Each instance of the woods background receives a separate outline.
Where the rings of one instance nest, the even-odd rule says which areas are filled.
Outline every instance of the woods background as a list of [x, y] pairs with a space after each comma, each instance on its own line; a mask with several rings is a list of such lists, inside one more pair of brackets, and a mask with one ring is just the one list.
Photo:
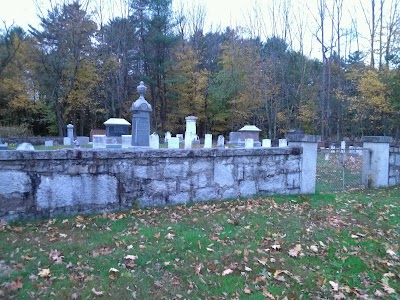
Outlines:
[[[247, 25], [206, 30], [205, 25], [207, 10], [200, 4], [172, 6], [172, 0], [142, 0], [120, 1], [125, 13], [105, 21], [103, 6], [89, 8], [89, 1], [64, 1], [39, 15], [41, 26], [24, 31], [17, 23], [9, 26], [4, 22], [0, 32], [0, 122], [2, 126], [18, 128], [24, 134], [65, 136], [66, 124], [73, 123], [78, 135], [89, 135], [91, 128], [103, 128], [103, 122], [112, 116], [131, 120], [130, 106], [137, 97], [136, 87], [142, 79], [148, 88], [146, 98], [152, 106], [151, 131], [157, 131], [162, 137], [167, 130], [174, 134], [185, 132], [185, 116], [192, 115], [198, 116], [197, 131], [200, 137], [206, 133], [227, 134], [249, 124], [254, 124], [262, 130], [263, 138], [279, 139], [290, 129], [301, 128], [307, 133], [321, 135], [323, 140], [355, 139], [364, 135], [390, 135], [400, 138], [400, 0], [379, 0], [359, 1], [360, 11], [355, 11], [349, 27], [343, 26], [343, 13], [350, 11], [344, 0], [316, 0], [317, 9], [309, 9], [306, 1], [295, 1], [308, 12], [307, 17], [295, 8], [290, 0], [268, 1], [268, 5], [253, 5], [254, 14], [247, 16]], [[256, 12], [267, 11], [269, 26]], [[318, 58], [311, 55], [310, 44], [318, 50]], [[367, 35], [360, 35], [360, 25], [367, 29]], [[312, 41], [304, 39], [306, 32], [311, 33]]]

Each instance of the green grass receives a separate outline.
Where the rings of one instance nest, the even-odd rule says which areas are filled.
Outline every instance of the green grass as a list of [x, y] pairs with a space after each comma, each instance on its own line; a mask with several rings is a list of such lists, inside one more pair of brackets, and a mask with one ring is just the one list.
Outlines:
[[[0, 226], [0, 298], [13, 299], [92, 299], [102, 297], [106, 299], [234, 299], [326, 299], [341, 298], [352, 299], [360, 297], [398, 299], [400, 287], [400, 267], [399, 252], [400, 230], [399, 220], [400, 206], [400, 187], [386, 189], [357, 191], [345, 193], [270, 197], [137, 210], [27, 222], [16, 222]], [[49, 256], [56, 250], [61, 258], [58, 262]], [[50, 270], [50, 275], [41, 277], [41, 270]], [[138, 256], [132, 261], [125, 260], [126, 255]], [[111, 268], [118, 269], [116, 273], [110, 272]]]

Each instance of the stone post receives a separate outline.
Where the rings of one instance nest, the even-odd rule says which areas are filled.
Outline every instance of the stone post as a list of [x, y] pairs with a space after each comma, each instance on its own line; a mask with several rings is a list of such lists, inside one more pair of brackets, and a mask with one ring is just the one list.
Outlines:
[[149, 144], [150, 136], [150, 113], [152, 109], [151, 105], [145, 100], [144, 95], [147, 89], [144, 85], [143, 81], [141, 81], [139, 86], [137, 87], [137, 91], [140, 95], [138, 99], [132, 104], [131, 109], [133, 114], [132, 119], [132, 146], [140, 146], [149, 147], [150, 143]]
[[189, 134], [190, 133], [194, 136], [196, 136], [196, 121], [198, 118], [194, 116], [187, 116], [189, 117], [185, 117], [186, 123], [186, 130], [185, 134]]
[[316, 181], [317, 148], [318, 143], [321, 139], [320, 136], [309, 135], [305, 135], [302, 131], [298, 130], [289, 131], [287, 135], [288, 147], [302, 147], [303, 149], [302, 157], [301, 162], [301, 179], [300, 177], [301, 184], [300, 193], [305, 194], [311, 194], [315, 193]]
[[72, 124], [68, 124], [67, 127], [67, 137], [71, 139], [72, 142], [74, 139], [74, 130], [73, 132], [74, 126]]
[[382, 136], [364, 136], [362, 140], [363, 140], [363, 148], [369, 149], [369, 155], [367, 154], [363, 156], [363, 175], [362, 179], [364, 184], [370, 187], [376, 188], [388, 186], [389, 180], [389, 145], [392, 140], [392, 137]]

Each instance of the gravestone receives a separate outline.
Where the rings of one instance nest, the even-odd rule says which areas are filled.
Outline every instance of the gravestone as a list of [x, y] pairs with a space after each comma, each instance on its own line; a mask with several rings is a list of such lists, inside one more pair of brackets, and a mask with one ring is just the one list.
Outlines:
[[184, 135], [182, 134], [178, 134], [175, 136], [179, 139], [179, 143], [183, 143], [184, 139]]
[[7, 143], [3, 143], [2, 139], [0, 137], [0, 150], [7, 150], [8, 148], [8, 144]]
[[192, 148], [193, 134], [190, 132], [186, 132], [185, 137], [184, 143], [184, 147], [185, 149], [189, 149]]
[[270, 148], [271, 146], [271, 139], [263, 139], [262, 142], [262, 147], [266, 148]]
[[288, 146], [287, 141], [286, 139], [279, 139], [279, 147], [287, 147]]
[[178, 137], [171, 137], [168, 141], [168, 148], [171, 149], [179, 149], [180, 142]]
[[253, 148], [254, 146], [254, 140], [250, 138], [246, 138], [248, 139], [245, 139], [245, 148]]
[[257, 147], [261, 146], [261, 142], [259, 140], [259, 134], [261, 131], [260, 129], [253, 125], [246, 125], [239, 130], [240, 134], [240, 141], [244, 141], [247, 139], [253, 139], [254, 143], [254, 146]]
[[225, 140], [223, 135], [219, 135], [217, 141], [217, 148], [223, 148], [225, 147], [224, 142], [225, 144]]
[[132, 139], [132, 136], [130, 135], [122, 135], [121, 138], [121, 142], [122, 146], [120, 147], [125, 148], [130, 148]]
[[93, 148], [106, 148], [106, 136], [104, 135], [93, 135]]
[[71, 141], [75, 140], [74, 139], [74, 131], [73, 133], [74, 126], [72, 124], [68, 124], [67, 127], [67, 137], [70, 138]]
[[133, 114], [132, 119], [132, 146], [140, 146], [149, 147], [150, 131], [150, 113], [152, 109], [151, 105], [145, 100], [144, 95], [147, 89], [144, 84], [142, 80], [137, 88], [137, 92], [139, 93], [139, 98], [132, 104], [131, 109]]
[[53, 140], [47, 140], [49, 141], [45, 141], [45, 147], [53, 147], [54, 145]]
[[32, 144], [28, 143], [21, 143], [21, 144], [17, 146], [16, 150], [21, 151], [30, 151], [35, 150], [34, 146]]
[[164, 142], [164, 143], [168, 144], [168, 140], [172, 137], [171, 134], [172, 133], [168, 131], [165, 133]]
[[229, 142], [228, 140], [227, 144], [234, 145], [238, 146], [238, 145], [242, 143], [242, 141], [240, 139], [240, 132], [230, 132], [229, 135]]
[[71, 138], [67, 137], [64, 137], [63, 140], [63, 145], [68, 146], [72, 145], [72, 141]]
[[106, 127], [106, 136], [109, 137], [120, 137], [123, 135], [129, 135], [129, 129], [131, 125], [129, 122], [124, 119], [120, 118], [109, 118], [108, 120], [103, 123]]
[[80, 145], [88, 145], [89, 143], [89, 137], [85, 136], [77, 136], [76, 140], [78, 141]]
[[159, 138], [158, 134], [154, 132], [151, 136], [150, 134], [150, 139], [149, 144], [150, 142], [150, 148], [155, 149], [159, 149]]
[[205, 134], [204, 147], [205, 148], [212, 148], [212, 134]]

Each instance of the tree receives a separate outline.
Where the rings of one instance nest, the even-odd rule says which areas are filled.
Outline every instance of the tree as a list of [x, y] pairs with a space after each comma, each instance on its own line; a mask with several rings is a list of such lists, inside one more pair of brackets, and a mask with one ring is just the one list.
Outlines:
[[92, 21], [87, 11], [83, 9], [78, 0], [73, 3], [55, 7], [53, 11], [49, 11], [48, 16], [41, 18], [41, 23], [42, 31], [31, 27], [30, 33], [38, 40], [38, 46], [42, 54], [42, 66], [40, 70], [40, 80], [42, 84], [40, 91], [40, 97], [48, 99], [48, 103], [56, 111], [58, 132], [60, 136], [65, 136], [66, 118], [70, 121], [74, 120], [77, 127], [81, 133], [82, 133], [87, 120], [83, 114], [84, 107], [87, 103], [81, 103], [79, 110], [68, 111], [72, 113], [70, 116], [66, 115], [66, 111], [67, 106], [74, 107], [73, 102], [77, 99], [73, 95], [78, 88], [80, 79], [78, 75], [84, 67], [90, 65], [89, 61], [92, 48], [92, 40], [97, 28], [96, 24]]

